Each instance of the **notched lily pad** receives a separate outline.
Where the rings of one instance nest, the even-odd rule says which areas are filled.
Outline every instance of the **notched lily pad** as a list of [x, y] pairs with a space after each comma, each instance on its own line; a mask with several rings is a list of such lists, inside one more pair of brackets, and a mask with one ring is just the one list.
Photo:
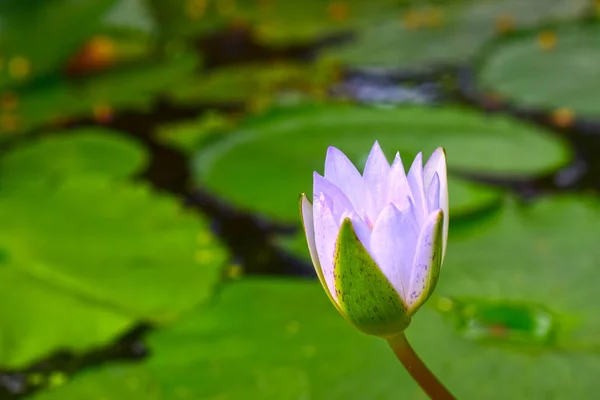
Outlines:
[[[299, 221], [294, 199], [302, 192], [310, 192], [312, 185], [311, 170], [322, 171], [326, 149], [331, 145], [338, 147], [360, 166], [375, 140], [379, 141], [390, 159], [394, 152], [399, 150], [407, 169], [417, 152], [422, 151], [427, 156], [440, 145], [447, 150], [450, 172], [454, 169], [469, 170], [499, 175], [531, 175], [554, 169], [566, 163], [570, 156], [567, 146], [556, 138], [532, 126], [520, 123], [505, 117], [481, 115], [467, 109], [414, 107], [387, 109], [370, 108], [347, 105], [322, 105], [278, 109], [249, 121], [233, 133], [199, 151], [194, 162], [197, 181], [222, 198], [240, 207], [278, 220]], [[467, 213], [484, 208], [498, 199], [499, 191], [454, 180], [450, 184], [450, 213]]]

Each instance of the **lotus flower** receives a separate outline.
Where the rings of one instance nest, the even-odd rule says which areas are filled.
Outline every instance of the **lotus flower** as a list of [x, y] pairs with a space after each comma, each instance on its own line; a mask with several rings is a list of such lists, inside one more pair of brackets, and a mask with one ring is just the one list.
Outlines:
[[330, 147], [327, 152], [324, 177], [314, 172], [313, 206], [305, 195], [301, 195], [301, 214], [312, 261], [321, 283], [335, 307], [345, 318], [363, 332], [387, 338], [400, 334], [409, 325], [411, 317], [430, 296], [436, 285], [445, 252], [448, 228], [448, 195], [445, 152], [442, 148], [436, 149], [423, 168], [421, 152], [417, 155], [407, 175], [398, 152], [391, 166], [376, 141], [369, 155], [362, 176], [349, 159], [338, 148]]

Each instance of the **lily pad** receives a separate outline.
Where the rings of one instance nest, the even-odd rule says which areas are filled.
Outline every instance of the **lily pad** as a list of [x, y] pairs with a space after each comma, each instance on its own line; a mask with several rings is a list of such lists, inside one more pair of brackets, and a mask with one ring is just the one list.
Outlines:
[[[83, 351], [109, 344], [115, 338], [135, 325], [136, 321], [135, 317], [119, 309], [87, 297], [81, 293], [67, 289], [49, 279], [40, 278], [28, 271], [41, 266], [41, 260], [35, 264], [31, 261], [20, 262], [11, 252], [10, 245], [2, 240], [2, 250], [8, 253], [8, 259], [0, 263], [0, 301], [7, 306], [0, 309], [0, 367], [5, 368], [23, 368], [32, 362], [59, 350]], [[0, 213], [5, 214], [4, 203], [2, 202]], [[8, 234], [3, 228], [0, 237]]]
[[[600, 69], [596, 67], [600, 60], [600, 55], [597, 50], [600, 46], [600, 23], [580, 25], [565, 25], [553, 31], [535, 32], [499, 42], [490, 49], [480, 69], [479, 79], [482, 86], [514, 101], [520, 105], [546, 109], [567, 108], [578, 114], [596, 117], [600, 116], [600, 101], [597, 94], [600, 89]], [[569, 79], [564, 79], [565, 71], [569, 71]], [[545, 35], [547, 43], [542, 43]]]
[[31, 397], [31, 399], [38, 400], [65, 399], [80, 399], [99, 400], [103, 399], [120, 400], [165, 400], [154, 376], [142, 365], [124, 365], [103, 366], [92, 371], [87, 371], [58, 387], [45, 390]]
[[[598, 199], [559, 197], [543, 200], [527, 209], [510, 202], [495, 219], [489, 220], [476, 231], [452, 233], [437, 293], [413, 318], [406, 335], [424, 361], [458, 398], [508, 399], [524, 397], [534, 399], [591, 398], [600, 388], [595, 372], [600, 368], [599, 311], [596, 288], [600, 273], [596, 263], [600, 253], [594, 234], [600, 215]], [[395, 358], [384, 340], [359, 333], [338, 314], [317, 282], [270, 279], [246, 279], [227, 285], [213, 305], [199, 309], [172, 327], [151, 333], [148, 339], [152, 354], [145, 367], [156, 379], [165, 399], [205, 398], [297, 399], [301, 398], [368, 399], [426, 398]], [[457, 317], [471, 320], [465, 327], [455, 323]], [[66, 387], [51, 391], [58, 400]], [[487, 329], [489, 340], [481, 341], [482, 329]], [[105, 372], [97, 372], [97, 380], [103, 379]]]
[[70, 119], [91, 115], [101, 122], [108, 120], [116, 113], [123, 110], [145, 110], [151, 107], [156, 99], [156, 95], [167, 91], [172, 85], [190, 78], [194, 74], [200, 60], [194, 55], [186, 53], [163, 61], [144, 65], [129, 66], [78, 81], [57, 78], [38, 85], [24, 87], [14, 92], [16, 104], [13, 110], [5, 114], [4, 118], [11, 117], [15, 124], [7, 126], [0, 121], [0, 133], [16, 133], [32, 129], [44, 124], [59, 124]]
[[0, 367], [21, 368], [58, 350], [81, 351], [106, 344], [135, 324], [143, 321], [160, 324], [173, 321], [182, 313], [207, 299], [219, 277], [226, 253], [210, 232], [207, 222], [200, 217], [184, 211], [180, 202], [167, 196], [152, 192], [149, 186], [122, 181], [145, 166], [147, 155], [138, 143], [111, 130], [99, 128], [84, 128], [61, 135], [41, 137], [14, 149], [0, 157], [0, 275], [0, 297], [4, 304], [11, 304], [0, 313]]
[[[484, 116], [466, 109], [409, 107], [396, 109], [384, 109], [331, 105], [277, 110], [249, 122], [234, 133], [198, 152], [194, 165], [197, 181], [224, 199], [242, 208], [278, 220], [299, 221], [296, 199], [300, 192], [312, 192], [312, 170], [322, 171], [327, 146], [333, 145], [341, 149], [356, 163], [363, 165], [374, 141], [378, 139], [389, 157], [399, 149], [407, 169], [418, 151], [422, 151], [427, 155], [440, 145], [447, 149], [449, 169], [471, 170], [493, 174], [528, 175], [545, 172], [567, 163], [569, 156], [567, 147], [557, 139], [533, 127], [499, 116]], [[498, 198], [499, 191], [488, 192], [486, 187], [466, 184], [453, 179], [449, 185], [452, 189], [451, 210], [465, 213], [482, 207]]]
[[119, 179], [128, 177], [141, 170], [145, 165], [148, 157], [146, 151], [140, 144], [124, 135], [112, 130], [100, 128], [86, 128], [70, 131], [66, 134], [58, 132], [53, 135], [32, 141], [15, 149], [0, 158], [0, 188], [10, 182], [30, 181], [40, 179], [56, 178], [62, 176], [77, 174], [96, 173]]
[[205, 222], [183, 211], [177, 201], [153, 192], [146, 186], [120, 183], [100, 176], [80, 175], [53, 184], [29, 186], [3, 193], [0, 199], [0, 212], [3, 222], [0, 236], [10, 258], [18, 260], [28, 268], [30, 273], [133, 315], [158, 322], [170, 322], [180, 313], [207, 298], [225, 260], [225, 253], [216, 240], [209, 232]]
[[235, 122], [226, 116], [217, 112], [209, 111], [195, 119], [163, 125], [158, 127], [155, 133], [156, 140], [161, 143], [172, 147], [191, 156], [202, 144], [226, 133], [230, 131]]
[[183, 211], [180, 204], [171, 198], [151, 192], [147, 186], [121, 183], [109, 177], [91, 173], [58, 177], [49, 181], [42, 180], [0, 191], [0, 241], [5, 258], [0, 291], [7, 304], [12, 304], [0, 316], [0, 329], [6, 349], [0, 353], [0, 366], [20, 367], [52, 351], [63, 349], [78, 351], [109, 341], [135, 321], [145, 321], [162, 324], [172, 322], [181, 314], [207, 299], [219, 277], [226, 256], [224, 250], [212, 235], [206, 222]]
[[348, 65], [362, 67], [408, 67], [420, 64], [443, 63], [453, 63], [466, 61], [488, 40], [498, 33], [508, 32], [518, 28], [530, 27], [545, 21], [568, 18], [582, 15], [589, 7], [588, 0], [533, 0], [529, 1], [513, 0], [478, 0], [476, 1], [452, 1], [439, 5], [416, 5], [374, 21], [358, 32], [356, 41], [348, 44], [339, 49], [333, 49], [327, 53]]
[[58, 0], [50, 2], [39, 0], [24, 2], [17, 0], [2, 1], [0, 9], [0, 52], [5, 60], [9, 63], [8, 68], [0, 70], [0, 87], [10, 84], [18, 83], [36, 76], [45, 75], [58, 70], [62, 65], [94, 32], [101, 24], [103, 14], [114, 4], [116, 0], [91, 0], [87, 1], [71, 0]]

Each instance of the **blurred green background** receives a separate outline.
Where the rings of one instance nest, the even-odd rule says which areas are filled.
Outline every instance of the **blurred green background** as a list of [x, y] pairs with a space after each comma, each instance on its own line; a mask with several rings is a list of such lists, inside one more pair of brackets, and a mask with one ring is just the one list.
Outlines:
[[445, 146], [448, 155], [451, 219], [448, 252], [436, 293], [414, 318], [407, 334], [422, 358], [459, 399], [594, 399], [600, 389], [600, 248], [597, 243], [600, 231], [600, 2], [582, 0], [2, 0], [0, 8], [0, 399], [64, 400], [415, 399], [425, 399], [382, 340], [358, 333], [337, 314], [314, 276], [299, 223], [298, 194], [312, 191], [312, 170], [322, 171], [326, 147], [336, 145], [362, 168], [373, 142], [378, 139], [390, 159], [399, 150], [407, 165], [418, 152]]

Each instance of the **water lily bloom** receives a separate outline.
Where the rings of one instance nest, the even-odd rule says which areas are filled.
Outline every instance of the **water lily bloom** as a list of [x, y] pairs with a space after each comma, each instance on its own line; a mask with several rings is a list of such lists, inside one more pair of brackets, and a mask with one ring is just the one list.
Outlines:
[[411, 317], [428, 298], [436, 285], [446, 248], [448, 225], [448, 191], [445, 153], [442, 148], [436, 149], [423, 168], [421, 152], [417, 155], [407, 175], [398, 152], [391, 166], [376, 141], [369, 155], [362, 176], [343, 152], [333, 147], [328, 148], [325, 164], [324, 177], [314, 172], [313, 205], [303, 193], [301, 197], [301, 214], [312, 261], [321, 283], [335, 307], [346, 319], [363, 332], [387, 338], [401, 334], [409, 324]]

